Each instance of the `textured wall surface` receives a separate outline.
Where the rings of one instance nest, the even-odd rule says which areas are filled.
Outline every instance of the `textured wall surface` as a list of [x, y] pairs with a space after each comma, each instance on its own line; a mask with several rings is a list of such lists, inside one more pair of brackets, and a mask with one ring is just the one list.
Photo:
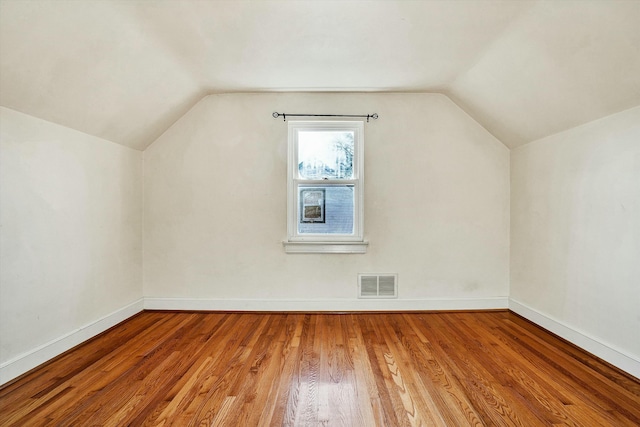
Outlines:
[[511, 210], [512, 214], [511, 291], [512, 298], [640, 361], [640, 204], [640, 106], [626, 111], [521, 147], [512, 151]]
[[142, 297], [142, 153], [137, 151], [5, 108], [0, 108], [1, 127], [0, 208], [0, 364], [93, 322]]
[[[509, 243], [509, 150], [442, 94], [321, 94], [275, 93], [213, 95], [205, 98], [144, 152], [145, 220], [144, 289], [145, 297], [240, 299], [356, 299], [358, 273], [387, 272], [399, 273], [399, 299], [507, 297], [508, 293]], [[365, 124], [365, 239], [371, 242], [366, 255], [285, 254], [282, 243], [286, 236], [287, 123], [272, 117], [274, 111], [290, 113], [379, 114], [381, 119]]]

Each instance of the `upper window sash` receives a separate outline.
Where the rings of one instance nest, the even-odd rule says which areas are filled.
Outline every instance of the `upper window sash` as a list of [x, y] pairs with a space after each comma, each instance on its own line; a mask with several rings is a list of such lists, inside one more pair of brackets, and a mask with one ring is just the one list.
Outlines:
[[[290, 162], [290, 179], [315, 181], [350, 180], [360, 180], [362, 165], [362, 144], [363, 122], [289, 122], [290, 140], [293, 144]], [[330, 144], [322, 140], [322, 133], [335, 136]]]

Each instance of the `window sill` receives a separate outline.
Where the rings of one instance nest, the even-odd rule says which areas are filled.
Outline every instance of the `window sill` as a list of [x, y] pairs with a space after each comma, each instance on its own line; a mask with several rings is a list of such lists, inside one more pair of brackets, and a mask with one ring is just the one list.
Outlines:
[[300, 242], [284, 241], [283, 244], [286, 253], [319, 253], [342, 254], [362, 254], [366, 253], [369, 242]]

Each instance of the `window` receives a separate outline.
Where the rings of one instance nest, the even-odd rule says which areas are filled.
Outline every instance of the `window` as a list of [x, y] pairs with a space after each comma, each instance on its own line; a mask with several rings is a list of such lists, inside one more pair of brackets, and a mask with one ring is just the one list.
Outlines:
[[289, 121], [288, 187], [288, 241], [284, 244], [288, 252], [364, 253], [367, 245], [363, 240], [363, 122], [343, 121]]

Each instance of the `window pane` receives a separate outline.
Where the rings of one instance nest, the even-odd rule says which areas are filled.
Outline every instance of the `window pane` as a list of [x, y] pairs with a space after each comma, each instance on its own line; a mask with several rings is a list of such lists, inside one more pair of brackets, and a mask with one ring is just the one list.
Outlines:
[[302, 179], [353, 179], [354, 131], [299, 131], [298, 136], [298, 166], [299, 174]]
[[354, 216], [354, 185], [305, 186], [301, 184], [298, 188], [299, 195], [298, 220], [298, 234], [353, 234]]

